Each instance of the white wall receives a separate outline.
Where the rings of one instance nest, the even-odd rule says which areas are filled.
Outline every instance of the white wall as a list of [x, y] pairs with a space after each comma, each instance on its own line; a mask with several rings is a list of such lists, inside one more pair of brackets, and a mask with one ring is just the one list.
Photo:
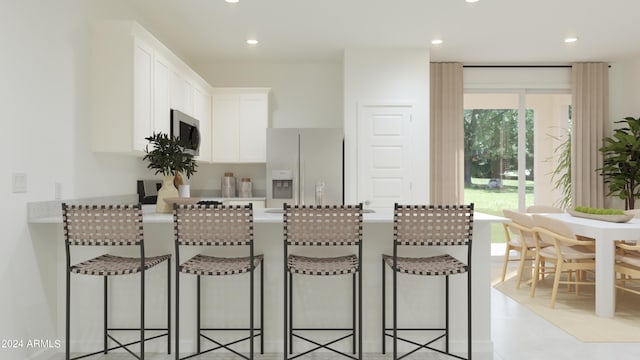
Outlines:
[[271, 87], [269, 98], [270, 126], [282, 128], [291, 127], [343, 127], [343, 103], [342, 64], [328, 63], [307, 64], [293, 63], [273, 64], [216, 63], [212, 64], [195, 64], [195, 70], [214, 87]]
[[[640, 117], [640, 56], [634, 58], [624, 59], [610, 62], [609, 76], [610, 122], [610, 127], [605, 132], [606, 136], [611, 136], [613, 129], [620, 127], [620, 124], [614, 124], [615, 121], [623, 120], [625, 117], [630, 116], [636, 118]], [[607, 205], [616, 208], [624, 209], [624, 201], [617, 198], [607, 198]]]
[[[269, 101], [270, 127], [288, 128], [293, 127], [330, 127], [343, 128], [343, 103], [342, 64], [328, 63], [277, 63], [259, 64], [237, 63], [209, 63], [194, 65], [195, 70], [210, 84], [215, 87], [270, 87]], [[194, 189], [220, 189], [220, 180], [225, 171], [233, 171], [236, 178], [251, 177], [255, 191], [266, 192], [266, 169], [264, 164], [233, 165], [229, 164], [206, 164], [199, 167], [197, 175], [190, 181]]]
[[429, 90], [429, 49], [383, 49], [369, 50], [347, 49], [344, 54], [344, 117], [345, 139], [345, 202], [357, 202], [357, 131], [357, 104], [389, 102], [414, 104], [414, 153], [412, 166], [414, 183], [414, 203], [428, 202], [428, 182], [429, 156], [428, 152]]
[[[53, 299], [46, 298], [57, 285], [47, 267], [55, 256], [56, 248], [64, 244], [55, 242], [56, 238], [27, 225], [26, 202], [54, 200], [54, 182], [62, 183], [62, 198], [136, 193], [134, 180], [147, 173], [140, 159], [91, 153], [89, 146], [89, 25], [92, 19], [106, 17], [129, 18], [134, 16], [127, 0], [64, 0], [54, 1], [26, 0], [16, 1], [2, 0], [0, 15], [0, 80], [0, 105], [4, 130], [0, 132], [0, 144], [5, 162], [0, 171], [0, 191], [2, 202], [2, 238], [0, 248], [0, 339], [15, 339], [27, 341], [31, 339], [56, 339], [52, 326], [56, 312], [51, 308]], [[42, 350], [26, 347], [17, 350], [0, 349], [0, 359], [26, 359]], [[11, 193], [11, 173], [26, 173], [28, 183], [28, 193]]]
[[497, 68], [481, 67], [464, 67], [464, 83], [465, 91], [473, 90], [502, 89], [541, 89], [548, 90], [552, 89], [565, 90], [571, 88], [571, 67], [540, 68], [532, 67]]
[[[640, 116], [640, 55], [638, 58], [622, 60], [610, 63], [612, 67], [609, 69], [610, 101], [610, 118], [612, 122], [622, 120], [624, 117], [631, 116], [636, 118]], [[618, 127], [616, 124], [613, 128]]]

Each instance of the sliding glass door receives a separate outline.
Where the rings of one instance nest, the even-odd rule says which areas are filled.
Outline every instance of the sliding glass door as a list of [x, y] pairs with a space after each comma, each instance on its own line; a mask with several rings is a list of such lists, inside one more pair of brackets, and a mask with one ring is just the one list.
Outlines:
[[[475, 202], [477, 211], [500, 215], [503, 209], [516, 209], [524, 212], [528, 206], [536, 204], [553, 205], [559, 202], [562, 193], [555, 189], [552, 174], [557, 165], [555, 150], [567, 135], [570, 113], [571, 94], [519, 90], [506, 92], [480, 92], [466, 93], [464, 98], [465, 154], [465, 202]], [[491, 232], [495, 234], [502, 234], [501, 230]]]

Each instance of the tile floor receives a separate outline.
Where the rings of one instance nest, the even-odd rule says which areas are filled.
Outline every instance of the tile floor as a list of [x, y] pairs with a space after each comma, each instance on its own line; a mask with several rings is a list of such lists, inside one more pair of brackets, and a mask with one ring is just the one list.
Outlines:
[[[572, 360], [576, 359], [585, 360], [635, 360], [640, 359], [640, 343], [584, 343], [579, 341], [504, 295], [500, 292], [492, 289], [492, 336], [494, 343], [494, 360]], [[300, 359], [325, 360], [344, 359], [331, 354], [314, 354]], [[418, 360], [432, 360], [447, 359], [447, 357], [431, 354], [420, 354], [407, 358]], [[99, 356], [92, 358], [102, 360], [116, 360], [133, 359], [126, 354], [112, 354], [105, 356]], [[223, 360], [235, 360], [239, 357], [212, 355], [208, 354], [197, 359], [208, 360], [212, 359]], [[282, 355], [278, 354], [256, 355], [256, 360], [277, 360], [282, 359]], [[493, 258], [494, 266], [501, 266], [503, 250], [498, 248], [491, 252], [497, 255]], [[367, 354], [363, 357], [367, 360], [389, 360], [391, 355]], [[146, 357], [149, 360], [174, 360], [174, 355], [159, 354]], [[52, 359], [62, 359], [64, 355], [60, 354]]]

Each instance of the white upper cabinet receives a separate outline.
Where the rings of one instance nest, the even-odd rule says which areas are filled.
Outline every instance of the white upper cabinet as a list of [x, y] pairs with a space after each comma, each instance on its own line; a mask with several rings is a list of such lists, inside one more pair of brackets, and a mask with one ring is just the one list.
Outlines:
[[148, 142], [144, 139], [154, 132], [170, 133], [170, 109], [177, 109], [199, 120], [201, 126], [206, 132], [202, 140], [201, 148], [206, 151], [198, 160], [209, 161], [211, 152], [211, 87], [196, 73], [152, 35], [134, 21], [102, 21], [94, 24], [92, 31], [92, 70], [91, 100], [92, 150], [98, 152], [115, 152], [142, 155]]
[[133, 84], [134, 89], [133, 98], [133, 106], [134, 112], [133, 117], [134, 121], [133, 148], [136, 150], [144, 150], [147, 141], [144, 138], [153, 132], [155, 122], [153, 116], [154, 113], [153, 104], [154, 51], [151, 46], [139, 39], [134, 39], [134, 53]]
[[[194, 87], [193, 92], [193, 114], [192, 116], [198, 119], [211, 119], [212, 105], [212, 97], [208, 91], [199, 87]], [[203, 162], [211, 162], [212, 146], [212, 139], [211, 122], [200, 121], [200, 130], [201, 142], [199, 154], [196, 160]]]
[[153, 131], [170, 134], [170, 113], [167, 109], [171, 108], [170, 80], [171, 78], [171, 64], [163, 57], [156, 53], [154, 59], [154, 84], [153, 88], [154, 118]]
[[214, 88], [212, 99], [212, 161], [224, 163], [266, 163], [266, 130], [268, 126], [268, 98], [269, 88]]

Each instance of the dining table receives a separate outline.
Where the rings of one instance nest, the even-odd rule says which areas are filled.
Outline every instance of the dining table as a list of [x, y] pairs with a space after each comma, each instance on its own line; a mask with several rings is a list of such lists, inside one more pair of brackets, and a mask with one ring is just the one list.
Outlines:
[[595, 239], [596, 266], [595, 279], [595, 311], [598, 316], [603, 317], [610, 318], [614, 317], [615, 311], [615, 240], [627, 241], [640, 240], [640, 218], [633, 218], [627, 222], [613, 222], [580, 217], [574, 216], [568, 213], [543, 214], [542, 215], [563, 221], [569, 225], [575, 234]]

